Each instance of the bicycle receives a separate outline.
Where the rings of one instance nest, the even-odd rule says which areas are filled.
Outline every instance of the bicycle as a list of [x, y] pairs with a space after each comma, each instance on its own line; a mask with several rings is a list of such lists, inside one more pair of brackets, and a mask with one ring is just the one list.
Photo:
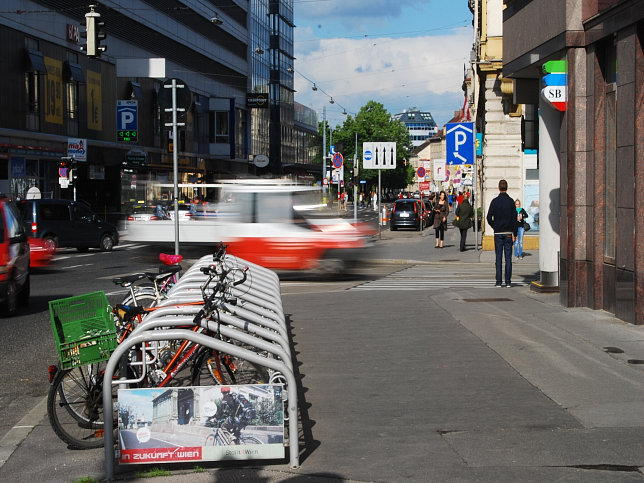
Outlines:
[[[102, 446], [104, 433], [102, 394], [104, 384], [103, 377], [106, 361], [62, 370], [52, 365], [49, 374], [50, 384], [47, 405], [50, 424], [59, 438], [68, 444], [71, 449], [88, 449]], [[168, 385], [188, 362], [200, 346], [185, 341], [162, 369], [155, 369], [149, 373], [152, 377], [142, 378], [140, 368], [143, 363], [147, 364], [145, 347], [139, 352], [134, 351], [129, 361], [123, 361], [123, 369], [129, 382], [135, 381], [141, 385], [151, 387], [162, 387]], [[118, 304], [113, 310], [118, 324], [118, 342], [122, 343], [132, 331], [134, 326], [142, 320], [142, 315], [157, 309], [153, 307], [146, 308], [139, 306], [128, 307]], [[214, 304], [216, 299], [225, 287], [224, 281], [231, 271], [223, 271], [219, 276], [217, 287], [209, 297], [210, 304]], [[215, 379], [220, 383], [224, 383], [224, 371], [231, 371], [227, 366], [229, 360], [222, 355], [224, 368], [220, 363], [218, 369], [213, 370]], [[204, 285], [204, 291], [217, 273], [215, 270]], [[245, 282], [246, 274], [245, 270], [243, 279], [232, 283], [239, 284]], [[192, 330], [205, 330], [197, 325]]]
[[222, 399], [215, 414], [206, 420], [206, 426], [210, 426], [213, 428], [210, 434], [206, 438], [203, 446], [230, 445], [263, 444], [262, 441], [255, 437], [241, 434], [246, 427], [256, 416], [256, 411], [252, 404], [242, 394], [235, 394], [231, 392], [230, 387], [222, 387], [221, 391], [222, 395]]
[[[172, 255], [161, 253], [158, 258], [165, 264], [159, 267], [158, 273], [152, 272], [143, 272], [115, 278], [111, 282], [129, 290], [129, 295], [120, 303], [123, 305], [131, 305], [147, 307], [152, 306], [157, 304], [166, 297], [168, 292], [178, 282], [178, 274], [182, 269], [180, 263], [183, 259], [183, 255]], [[136, 283], [146, 278], [153, 285], [135, 285]]]

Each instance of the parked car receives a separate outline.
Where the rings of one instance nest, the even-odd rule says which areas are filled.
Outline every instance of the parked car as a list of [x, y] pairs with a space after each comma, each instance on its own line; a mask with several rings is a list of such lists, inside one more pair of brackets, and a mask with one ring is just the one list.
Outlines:
[[42, 239], [46, 247], [52, 251], [59, 247], [69, 247], [76, 248], [80, 251], [86, 251], [90, 248], [98, 248], [104, 251], [110, 251], [120, 241], [117, 227], [111, 223], [104, 221], [91, 211], [85, 203], [67, 200], [33, 199], [19, 202], [18, 207], [22, 215], [27, 232], [33, 237]]
[[390, 217], [390, 230], [395, 231], [399, 228], [414, 228], [420, 232], [424, 227], [425, 221], [423, 220], [424, 214], [424, 207], [421, 201], [411, 198], [405, 198], [395, 200]]
[[3, 195], [0, 195], [0, 315], [5, 316], [13, 314], [19, 305], [27, 305], [30, 293], [30, 280], [29, 275], [30, 253], [27, 232], [25, 228], [19, 211], [13, 202]]

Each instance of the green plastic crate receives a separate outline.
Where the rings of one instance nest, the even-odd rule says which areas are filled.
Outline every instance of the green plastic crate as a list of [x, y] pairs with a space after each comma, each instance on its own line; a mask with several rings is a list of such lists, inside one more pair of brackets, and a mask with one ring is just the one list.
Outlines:
[[52, 328], [58, 351], [61, 368], [68, 369], [81, 365], [107, 360], [118, 344], [115, 325], [110, 306], [104, 292], [100, 291], [73, 297], [51, 301], [49, 303]]

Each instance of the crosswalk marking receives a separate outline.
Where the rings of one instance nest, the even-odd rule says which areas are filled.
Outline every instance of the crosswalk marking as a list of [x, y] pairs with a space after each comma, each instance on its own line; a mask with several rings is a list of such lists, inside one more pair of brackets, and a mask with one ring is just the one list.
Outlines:
[[[414, 266], [388, 275], [380, 279], [366, 282], [351, 288], [350, 290], [371, 291], [383, 291], [387, 290], [406, 291], [415, 291], [432, 289], [455, 288], [494, 288], [495, 283], [493, 274], [484, 278], [479, 278], [485, 273], [489, 273], [489, 267], [482, 270], [472, 269], [451, 270], [449, 274], [442, 272], [435, 267], [423, 266]], [[528, 281], [516, 281], [511, 284], [516, 287], [529, 285]]]

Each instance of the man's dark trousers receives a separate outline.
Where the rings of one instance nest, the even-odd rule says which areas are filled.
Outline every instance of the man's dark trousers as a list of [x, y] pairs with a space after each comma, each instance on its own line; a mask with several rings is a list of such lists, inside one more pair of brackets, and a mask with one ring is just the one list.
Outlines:
[[513, 238], [512, 234], [495, 234], [494, 237], [496, 261], [496, 285], [502, 285], [502, 259], [504, 254], [505, 260], [505, 282], [508, 287], [511, 283], [512, 267], [512, 258]]

